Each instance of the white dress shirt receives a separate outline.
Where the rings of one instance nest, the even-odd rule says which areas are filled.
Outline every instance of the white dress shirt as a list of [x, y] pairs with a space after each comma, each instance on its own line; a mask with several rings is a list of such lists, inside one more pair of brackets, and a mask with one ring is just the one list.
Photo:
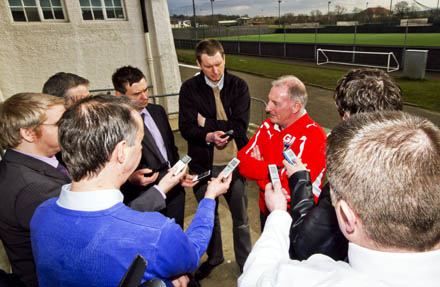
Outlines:
[[284, 211], [274, 211], [268, 216], [263, 233], [256, 243], [246, 262], [243, 273], [238, 280], [238, 285], [242, 287], [253, 286], [305, 286], [309, 287], [318, 286], [370, 286], [440, 286], [440, 274], [439, 270], [440, 256], [440, 250], [416, 253], [396, 253], [376, 251], [362, 247], [353, 243], [349, 243], [348, 259], [350, 263], [336, 261], [325, 255], [317, 254], [304, 261], [291, 260], [288, 253], [290, 241], [289, 236], [291, 221], [290, 215]]
[[119, 190], [115, 189], [101, 190], [78, 192], [74, 192], [70, 191], [71, 187], [71, 184], [67, 184], [62, 186], [61, 192], [56, 204], [64, 208], [72, 210], [85, 211], [98, 211], [107, 209], [113, 206], [118, 203], [123, 202], [123, 194]]

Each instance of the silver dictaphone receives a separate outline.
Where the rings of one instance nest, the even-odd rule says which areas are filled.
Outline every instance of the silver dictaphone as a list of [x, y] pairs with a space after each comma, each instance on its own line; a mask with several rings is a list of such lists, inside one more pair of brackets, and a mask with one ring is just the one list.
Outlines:
[[227, 178], [233, 171], [238, 165], [240, 162], [241, 161], [234, 157], [223, 170], [222, 172], [223, 174], [223, 178]]
[[189, 155], [184, 155], [173, 167], [173, 168], [177, 166], [177, 168], [174, 173], [173, 175], [175, 176], [182, 171], [183, 168], [191, 161], [191, 157], [187, 156]]
[[273, 187], [275, 184], [275, 182], [277, 182], [281, 184], [278, 172], [278, 169], [276, 165], [275, 164], [271, 164], [269, 165], [268, 166], [269, 172], [271, 180]]

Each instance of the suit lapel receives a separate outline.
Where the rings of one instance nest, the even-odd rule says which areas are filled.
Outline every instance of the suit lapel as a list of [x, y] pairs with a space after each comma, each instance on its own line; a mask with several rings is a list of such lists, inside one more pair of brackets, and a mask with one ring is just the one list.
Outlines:
[[[161, 154], [160, 150], [159, 150], [153, 137], [148, 129], [145, 124], [143, 124], [144, 128], [144, 137], [142, 141], [142, 146], [151, 151], [153, 155], [159, 159], [159, 162], [165, 162], [165, 160]], [[153, 115], [150, 114], [153, 118], [154, 119]]]
[[16, 163], [27, 167], [45, 175], [45, 176], [59, 179], [63, 180], [67, 182], [71, 182], [71, 179], [55, 168], [48, 164], [42, 161], [20, 153], [13, 150], [8, 150], [5, 155], [4, 160]]

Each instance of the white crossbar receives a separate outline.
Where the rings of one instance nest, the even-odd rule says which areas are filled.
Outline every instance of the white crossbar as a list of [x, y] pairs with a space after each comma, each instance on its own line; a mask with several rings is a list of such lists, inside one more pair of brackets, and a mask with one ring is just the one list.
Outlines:
[[[338, 50], [324, 49], [318, 48], [317, 51], [316, 64], [321, 65], [330, 63], [335, 64], [350, 65], [357, 66], [370, 67], [386, 69], [388, 72], [398, 71], [400, 66], [398, 61], [393, 52], [380, 52], [358, 51]], [[382, 55], [387, 56], [387, 65], [385, 66], [374, 65], [362, 64], [346, 62], [331, 61], [326, 53], [326, 52], [343, 53], [347, 53], [355, 55], [356, 54]], [[320, 54], [324, 59], [324, 61], [320, 62]], [[392, 59], [395, 65], [391, 66]]]

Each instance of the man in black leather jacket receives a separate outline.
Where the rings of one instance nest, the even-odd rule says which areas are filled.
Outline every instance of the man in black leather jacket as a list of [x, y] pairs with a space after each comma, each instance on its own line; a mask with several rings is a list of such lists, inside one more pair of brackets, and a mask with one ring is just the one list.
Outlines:
[[[292, 259], [303, 260], [314, 254], [319, 253], [327, 255], [336, 260], [343, 260], [347, 257], [348, 242], [340, 230], [338, 224], [335, 211], [330, 198], [330, 188], [328, 182], [323, 188], [317, 204], [314, 201], [309, 173], [299, 159], [295, 159], [296, 167], [285, 161], [283, 162], [287, 170], [291, 198], [295, 198], [290, 207], [290, 214], [293, 220], [290, 231], [290, 245], [289, 254]], [[346, 119], [351, 115], [363, 112], [370, 112], [386, 110], [401, 110], [403, 106], [400, 87], [396, 84], [388, 74], [378, 69], [364, 69], [352, 69], [338, 81], [334, 96], [335, 103], [342, 120]]]

